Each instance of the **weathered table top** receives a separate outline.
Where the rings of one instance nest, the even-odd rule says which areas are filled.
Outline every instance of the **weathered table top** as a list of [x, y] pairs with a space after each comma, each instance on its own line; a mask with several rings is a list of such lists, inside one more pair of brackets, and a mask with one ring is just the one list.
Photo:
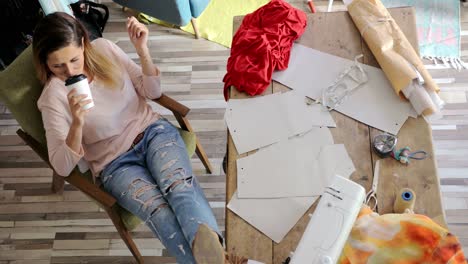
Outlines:
[[[396, 194], [401, 188], [406, 187], [412, 188], [417, 196], [415, 207], [415, 212], [429, 216], [441, 225], [446, 226], [444, 213], [441, 200], [439, 180], [433, 148], [431, 129], [423, 118], [409, 118], [398, 134], [398, 147], [409, 146], [413, 149], [418, 150], [422, 149], [429, 153], [430, 157], [422, 161], [413, 161], [408, 167], [392, 159], [383, 159], [380, 163], [380, 176], [378, 190], [379, 214], [391, 213]], [[332, 13], [318, 13], [308, 15], [308, 27], [298, 43], [321, 51], [352, 60], [357, 54], [364, 54], [364, 63], [379, 67], [375, 59], [356, 28], [347, 12], [334, 12]], [[315, 203], [279, 244], [274, 242], [228, 209], [226, 209], [226, 239], [228, 251], [267, 263], [282, 263], [296, 247], [308, 222], [308, 216], [315, 208]], [[344, 144], [357, 170], [349, 177], [369, 190], [372, 182], [374, 168], [376, 160], [380, 159], [371, 150], [371, 139], [380, 131], [352, 119], [334, 111], [332, 115], [338, 127], [330, 129], [332, 133], [336, 144]], [[413, 46], [417, 48], [417, 39], [414, 10], [408, 7], [389, 10], [392, 15]], [[229, 202], [237, 187], [236, 159], [239, 157], [232, 139], [228, 133], [228, 151], [227, 194], [226, 201]], [[271, 86], [263, 94], [267, 94], [289, 89], [276, 82], [272, 82]], [[230, 91], [230, 98], [244, 98], [249, 97], [233, 88]], [[240, 25], [243, 17], [234, 17], [234, 32]]]

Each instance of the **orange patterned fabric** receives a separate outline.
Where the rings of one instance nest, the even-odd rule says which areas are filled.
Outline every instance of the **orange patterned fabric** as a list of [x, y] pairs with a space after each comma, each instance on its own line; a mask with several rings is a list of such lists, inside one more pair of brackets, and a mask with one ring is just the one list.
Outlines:
[[452, 264], [467, 263], [460, 244], [457, 238], [447, 230], [434, 222], [429, 218], [425, 216], [416, 214], [393, 214], [379, 215], [373, 212], [366, 205], [361, 211], [356, 221], [345, 246], [341, 257], [338, 263], [343, 264], [355, 264], [368, 263], [383, 264], [387, 263], [408, 264], [426, 263], [431, 264], [447, 263]]

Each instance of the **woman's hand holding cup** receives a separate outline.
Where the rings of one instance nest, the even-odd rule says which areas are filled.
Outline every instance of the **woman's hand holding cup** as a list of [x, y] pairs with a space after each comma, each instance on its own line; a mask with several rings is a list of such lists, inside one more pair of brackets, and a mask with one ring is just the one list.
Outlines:
[[76, 125], [83, 126], [84, 122], [84, 117], [87, 112], [95, 105], [92, 99], [92, 95], [90, 89], [87, 78], [84, 74], [80, 74], [69, 78], [65, 82], [65, 86], [70, 90], [67, 96], [73, 119], [73, 121]]
[[76, 94], [76, 91], [74, 87], [67, 95], [68, 100], [71, 111], [73, 122], [77, 125], [82, 127], [84, 123], [84, 118], [86, 114], [90, 111], [90, 108], [86, 109], [85, 110], [83, 106], [84, 106], [91, 103], [93, 99], [89, 99], [83, 100], [89, 96], [85, 94]]

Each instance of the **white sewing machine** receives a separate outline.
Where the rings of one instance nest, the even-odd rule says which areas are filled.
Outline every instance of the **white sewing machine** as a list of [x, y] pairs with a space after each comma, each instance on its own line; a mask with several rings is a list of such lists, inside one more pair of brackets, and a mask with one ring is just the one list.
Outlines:
[[326, 188], [316, 209], [311, 218], [309, 223], [297, 247], [290, 260], [289, 264], [331, 264], [336, 263], [340, 255], [365, 198], [365, 190], [361, 185], [337, 175], [333, 180], [329, 187]]

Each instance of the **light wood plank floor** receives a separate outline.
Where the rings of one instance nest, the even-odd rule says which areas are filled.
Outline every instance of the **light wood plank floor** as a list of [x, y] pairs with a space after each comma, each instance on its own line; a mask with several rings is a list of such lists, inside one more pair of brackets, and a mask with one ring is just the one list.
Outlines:
[[[8, 109], [0, 103], [0, 264], [51, 263], [131, 263], [133, 259], [104, 212], [79, 191], [68, 185], [63, 196], [50, 194], [51, 170], [16, 136], [17, 124]], [[218, 220], [220, 227], [224, 231], [225, 191], [225, 177], [220, 167], [226, 144], [226, 129], [223, 118], [225, 104], [222, 94], [222, 81], [229, 52], [227, 48], [205, 40], [196, 40], [190, 35], [176, 29], [150, 25], [150, 46], [155, 62], [163, 72], [163, 85], [165, 92], [192, 109], [189, 117], [215, 168], [214, 175], [206, 175], [198, 159], [193, 158], [193, 165]], [[430, 71], [440, 84], [443, 97], [449, 102], [444, 111], [444, 118], [432, 125], [444, 202], [450, 228], [459, 238], [468, 253], [468, 158], [468, 105], [467, 101], [468, 85], [468, 71], [459, 72], [449, 69], [435, 69]], [[174, 259], [168, 256], [167, 252], [143, 224], [133, 233], [137, 244], [148, 263], [174, 263]], [[136, 54], [125, 33], [125, 17], [119, 6], [108, 0], [104, 0], [112, 12], [104, 36], [114, 41], [134, 59]], [[462, 9], [462, 41], [463, 59], [468, 63], [468, 6]], [[306, 4], [301, 0], [288, 0], [295, 6], [308, 12]], [[319, 11], [325, 11], [326, 1], [316, 1]], [[167, 111], [161, 113], [173, 120]]]

